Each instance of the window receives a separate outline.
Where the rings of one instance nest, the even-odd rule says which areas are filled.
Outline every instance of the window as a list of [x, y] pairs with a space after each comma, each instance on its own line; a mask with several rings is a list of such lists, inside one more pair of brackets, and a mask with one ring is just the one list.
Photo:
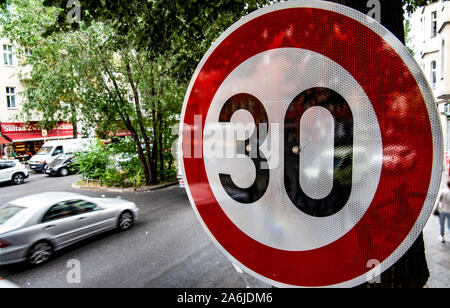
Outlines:
[[13, 168], [16, 166], [14, 162], [0, 162], [0, 170], [3, 170]]
[[66, 218], [74, 215], [74, 214], [71, 210], [71, 209], [67, 203], [68, 202], [60, 202], [60, 203], [53, 205], [47, 212], [44, 216], [42, 220], [43, 223], [60, 219]]
[[4, 63], [6, 65], [10, 65], [10, 66], [14, 65], [13, 60], [13, 49], [12, 45], [3, 45], [3, 49]]
[[92, 212], [98, 209], [97, 205], [94, 204], [90, 202], [83, 200], [73, 200], [67, 202], [73, 212], [77, 214], [80, 214]]
[[447, 151], [450, 151], [450, 118], [447, 118]]
[[7, 206], [0, 208], [0, 225], [4, 224], [20, 212], [25, 209], [25, 208], [18, 206], [11, 205], [7, 205]]
[[16, 108], [15, 93], [15, 88], [9, 87], [6, 88], [7, 108]]
[[69, 200], [67, 201], [63, 201], [52, 206], [47, 212], [42, 219], [42, 223], [44, 223], [69, 217], [81, 214], [92, 212], [97, 210], [98, 206], [93, 203], [83, 200]]
[[441, 52], [441, 79], [444, 79], [445, 75], [445, 40], [442, 41]]
[[41, 147], [41, 148], [36, 155], [50, 155], [50, 154], [53, 149], [53, 147], [49, 146], [45, 146], [47, 147]]
[[431, 37], [433, 38], [437, 36], [437, 11], [435, 11], [431, 13], [431, 18], [432, 22], [431, 27]]
[[431, 64], [431, 85], [433, 89], [436, 89], [437, 79], [437, 65], [436, 61], [432, 61]]
[[62, 154], [63, 152], [63, 148], [62, 146], [58, 146], [58, 148], [57, 146], [55, 150], [52, 155], [52, 156], [56, 156]]

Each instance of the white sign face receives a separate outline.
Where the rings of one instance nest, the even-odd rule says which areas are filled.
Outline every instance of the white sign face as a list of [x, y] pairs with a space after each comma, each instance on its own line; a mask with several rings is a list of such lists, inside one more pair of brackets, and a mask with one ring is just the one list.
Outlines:
[[[334, 242], [348, 232], [363, 216], [369, 207], [377, 189], [382, 167], [382, 143], [380, 129], [374, 110], [364, 91], [352, 76], [339, 65], [330, 59], [308, 50], [295, 48], [281, 48], [261, 53], [244, 62], [227, 77], [219, 88], [210, 106], [205, 124], [204, 143], [221, 145], [227, 141], [226, 136], [234, 136], [233, 128], [240, 128], [239, 124], [255, 126], [253, 118], [249, 112], [239, 118], [239, 112], [235, 112], [230, 122], [236, 124], [231, 126], [226, 123], [217, 123], [224, 102], [230, 98], [241, 93], [250, 93], [260, 100], [267, 112], [271, 126], [266, 140], [261, 146], [261, 151], [267, 159], [271, 173], [270, 182], [265, 195], [251, 206], [242, 206], [228, 195], [221, 182], [219, 174], [230, 174], [235, 184], [240, 187], [248, 189], [255, 181], [256, 174], [250, 157], [236, 158], [233, 152], [230, 158], [219, 158], [213, 153], [205, 153], [204, 157], [206, 173], [215, 197], [233, 223], [249, 236], [268, 246], [281, 250], [302, 251], [316, 249]], [[353, 166], [353, 181], [359, 180], [359, 185], [355, 185], [346, 207], [334, 215], [326, 217], [313, 217], [302, 212], [292, 203], [285, 189], [283, 180], [285, 164], [284, 158], [284, 118], [288, 108], [294, 98], [299, 94], [314, 87], [325, 87], [337, 92], [348, 101], [352, 111], [354, 123]], [[335, 121], [331, 113], [323, 107], [314, 107], [306, 111], [301, 121], [301, 147], [299, 180], [306, 194], [317, 200], [323, 199], [331, 193], [333, 186], [334, 158], [334, 135]], [[214, 133], [218, 129], [224, 133]], [[333, 75], [329, 74], [330, 69], [334, 71]], [[278, 232], [272, 232], [275, 226]]]
[[372, 19], [346, 7], [329, 2], [304, 0], [300, 2], [284, 2], [260, 10], [242, 19], [225, 32], [207, 53], [198, 68], [189, 87], [183, 110], [182, 126], [183, 138], [183, 165], [188, 195], [199, 220], [211, 238], [230, 260], [257, 278], [276, 286], [320, 287], [325, 286], [355, 286], [371, 280], [394, 264], [412, 245], [422, 230], [432, 210], [441, 180], [442, 144], [439, 117], [431, 91], [420, 69], [403, 45], [388, 31]]

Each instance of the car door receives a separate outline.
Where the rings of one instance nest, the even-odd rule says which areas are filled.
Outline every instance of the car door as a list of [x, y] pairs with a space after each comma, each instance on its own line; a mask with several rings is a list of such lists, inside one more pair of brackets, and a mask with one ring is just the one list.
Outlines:
[[77, 225], [77, 235], [78, 239], [84, 238], [98, 233], [107, 230], [107, 215], [106, 211], [93, 202], [86, 200], [79, 200], [71, 200], [69, 203], [71, 207], [73, 212], [76, 212], [78, 224]]
[[56, 147], [55, 147], [53, 151], [52, 151], [50, 156], [49, 156], [47, 160], [47, 164], [49, 164], [53, 162], [59, 155], [63, 154], [63, 146], [58, 146]]
[[9, 181], [12, 179], [12, 168], [16, 167], [14, 162], [9, 162], [5, 161], [7, 162], [0, 162], [0, 182], [4, 182]]
[[44, 215], [41, 222], [40, 227], [46, 238], [50, 239], [57, 249], [61, 248], [70, 244], [75, 241], [76, 241], [79, 222], [76, 212], [73, 211], [70, 205], [66, 200], [53, 205], [49, 209]]
[[7, 168], [6, 162], [0, 162], [0, 182], [8, 181], [7, 180], [5, 175], [9, 172], [6, 170]]

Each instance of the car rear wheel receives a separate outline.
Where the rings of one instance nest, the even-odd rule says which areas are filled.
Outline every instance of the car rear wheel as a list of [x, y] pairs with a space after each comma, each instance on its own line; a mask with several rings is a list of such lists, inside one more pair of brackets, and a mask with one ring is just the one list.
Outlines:
[[12, 178], [12, 182], [16, 185], [20, 185], [24, 183], [25, 178], [24, 174], [20, 173], [15, 173], [17, 174], [14, 174]]
[[61, 174], [59, 175], [64, 177], [68, 175], [69, 174], [69, 170], [66, 168], [62, 168], [63, 169], [60, 169], [59, 173]]
[[46, 242], [40, 242], [36, 244], [35, 244], [30, 250], [28, 258], [28, 263], [34, 266], [44, 263], [49, 260], [53, 253], [53, 249], [50, 243]]
[[118, 226], [121, 231], [125, 231], [131, 228], [133, 224], [134, 221], [132, 213], [131, 213], [127, 211], [125, 212], [124, 212], [120, 215], [118, 223]]

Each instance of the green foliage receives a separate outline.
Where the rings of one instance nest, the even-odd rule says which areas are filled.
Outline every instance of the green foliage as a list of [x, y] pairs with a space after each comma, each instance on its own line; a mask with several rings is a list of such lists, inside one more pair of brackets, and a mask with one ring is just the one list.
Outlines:
[[410, 20], [406, 19], [404, 24], [405, 32], [405, 44], [409, 52], [414, 56], [414, 53], [413, 46], [411, 46], [412, 42], [411, 35], [411, 27]]
[[[145, 178], [141, 168], [139, 159], [135, 155], [134, 143], [130, 140], [125, 139], [115, 143], [106, 146], [99, 142], [94, 143], [85, 151], [76, 154], [75, 164], [81, 175], [85, 178], [96, 180], [101, 180], [103, 185], [113, 187], [131, 187], [135, 185], [139, 186], [145, 183]], [[130, 160], [119, 164], [117, 161], [118, 156], [126, 154], [131, 158]]]
[[407, 12], [410, 13], [414, 12], [417, 8], [425, 6], [430, 3], [437, 2], [440, 0], [403, 0]]
[[76, 168], [81, 175], [86, 178], [93, 179], [101, 179], [105, 171], [111, 163], [111, 161], [109, 157], [109, 153], [105, 149], [100, 142], [96, 142], [91, 145], [86, 151], [76, 153], [75, 158], [74, 164]]
[[165, 178], [166, 156], [164, 153], [170, 146], [175, 137], [170, 134], [170, 127], [175, 124], [181, 109], [185, 87], [185, 83], [171, 76], [170, 72], [175, 71], [176, 59], [169, 53], [157, 55], [154, 51], [134, 48], [133, 33], [122, 34], [114, 24], [98, 21], [82, 22], [76, 31], [48, 31], [60, 25], [59, 15], [63, 10], [52, 7], [44, 7], [41, 0], [11, 0], [12, 9], [5, 12], [0, 19], [4, 36], [17, 43], [17, 48], [22, 55], [28, 54], [23, 64], [29, 64], [32, 68], [25, 94], [26, 102], [23, 108], [23, 115], [28, 120], [37, 116], [42, 117], [44, 126], [50, 126], [57, 121], [83, 122], [86, 127], [95, 127], [100, 134], [108, 136], [117, 131], [128, 131], [133, 137], [136, 146], [135, 153], [142, 153], [139, 157], [147, 182], [157, 183]]

